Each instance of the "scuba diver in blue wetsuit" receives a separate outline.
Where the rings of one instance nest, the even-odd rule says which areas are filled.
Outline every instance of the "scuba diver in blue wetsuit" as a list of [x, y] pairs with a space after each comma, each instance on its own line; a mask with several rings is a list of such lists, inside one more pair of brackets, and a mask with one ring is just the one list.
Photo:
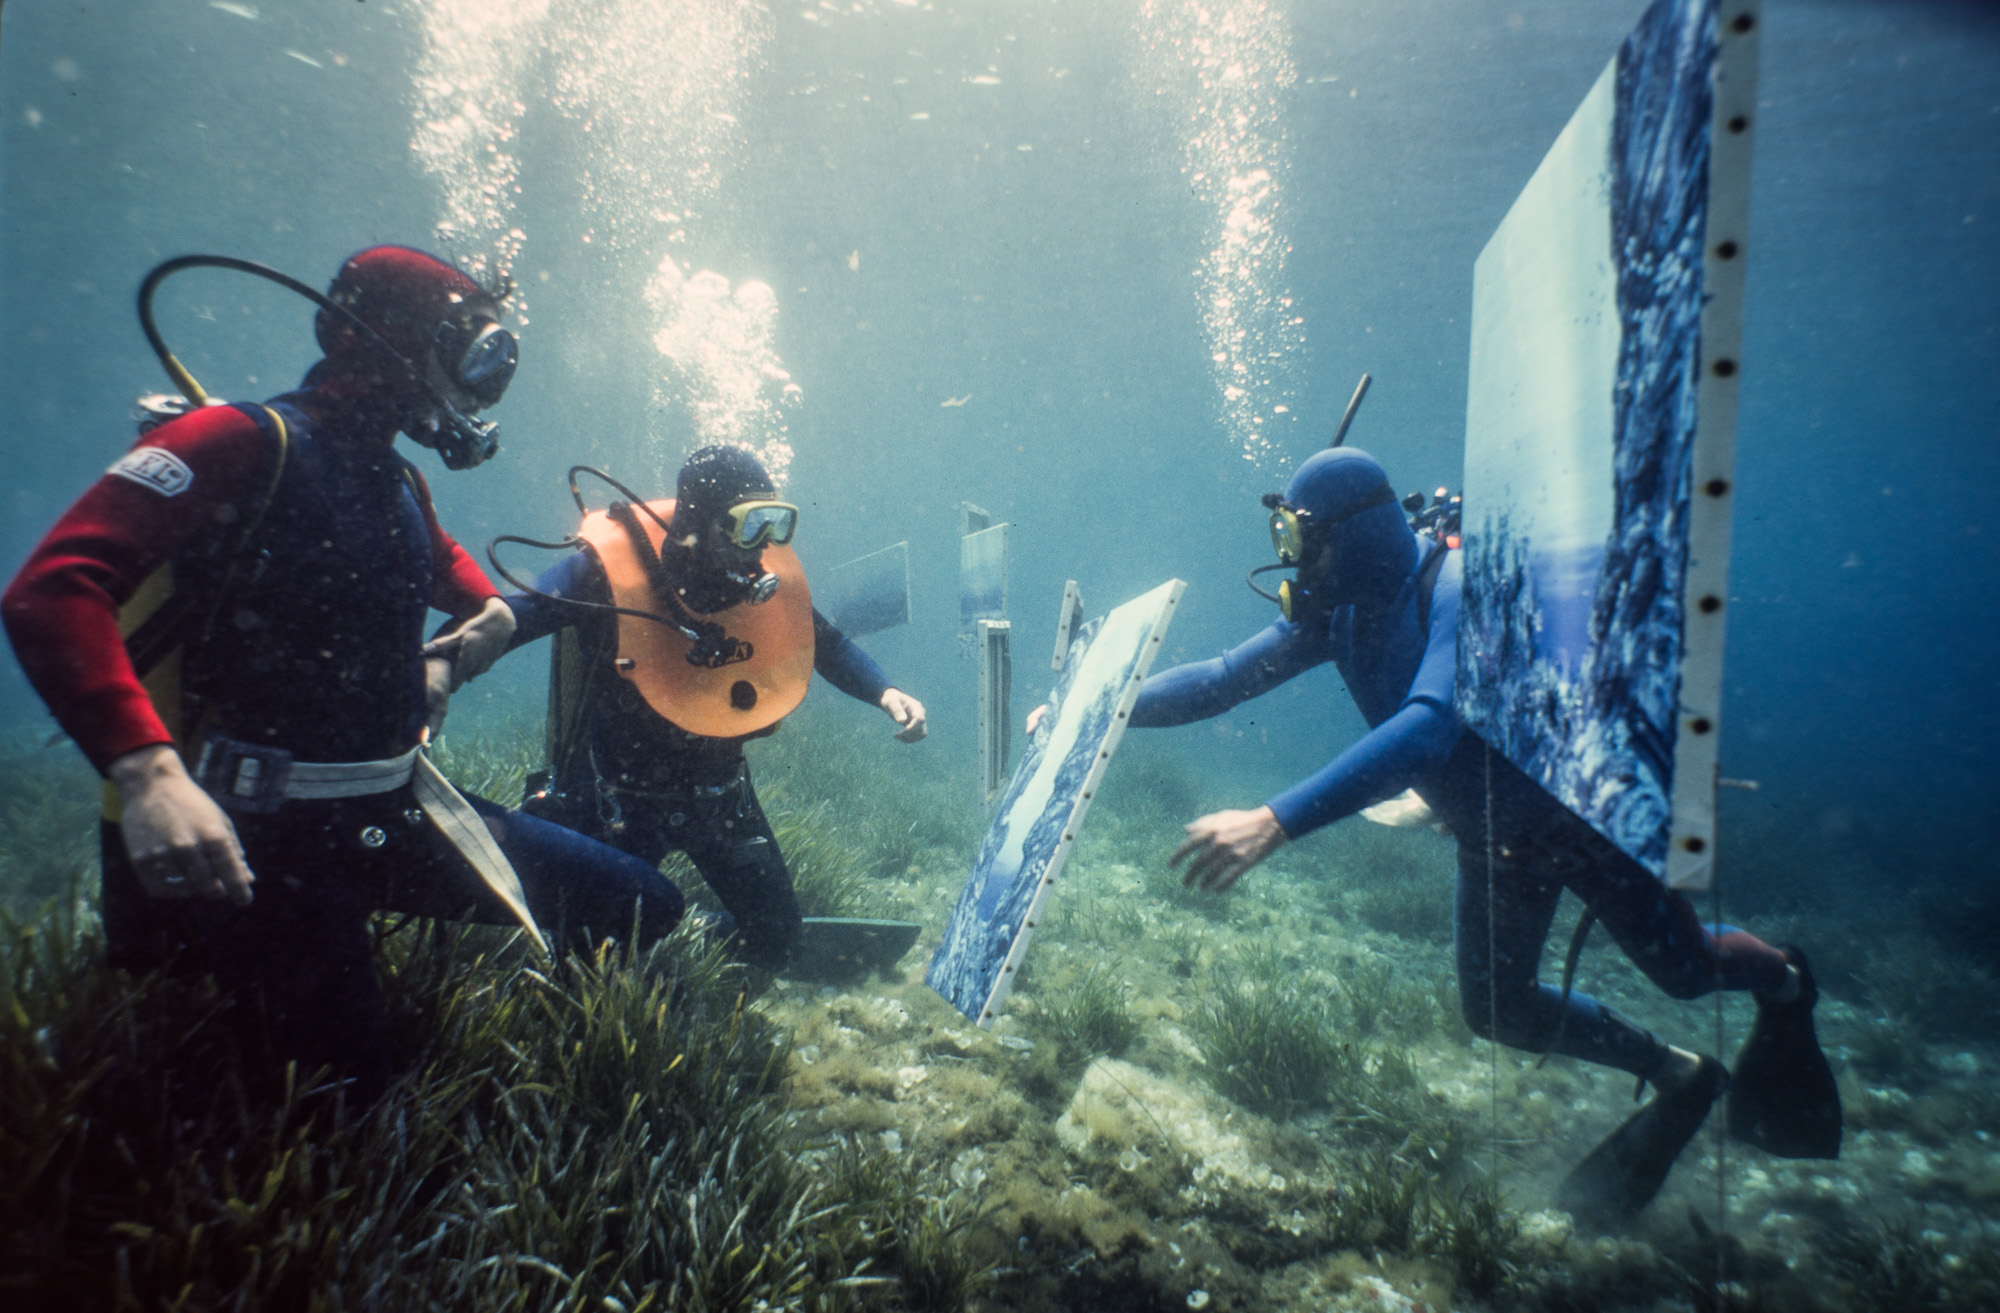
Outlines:
[[754, 966], [805, 978], [835, 978], [894, 963], [915, 938], [914, 923], [802, 917], [790, 870], [752, 782], [743, 744], [770, 734], [803, 699], [813, 674], [890, 717], [898, 740], [915, 743], [926, 735], [925, 708], [814, 608], [803, 569], [789, 545], [798, 522], [798, 508], [777, 499], [774, 481], [752, 453], [734, 446], [712, 444], [691, 454], [677, 477], [675, 498], [645, 502], [632, 493], [585, 518], [568, 545], [577, 549], [527, 587], [506, 599], [515, 619], [509, 650], [553, 635], [547, 770], [531, 778], [525, 809], [656, 865], [671, 850], [685, 853], [727, 909], [719, 929]]
[[[1727, 925], [1703, 926], [1689, 902], [1601, 837], [1463, 725], [1453, 710], [1461, 562], [1444, 544], [1412, 530], [1379, 462], [1355, 449], [1335, 447], [1305, 461], [1282, 494], [1265, 497], [1281, 565], [1298, 570], [1276, 596], [1284, 617], [1220, 658], [1177, 666], [1147, 679], [1130, 717], [1133, 727], [1173, 726], [1216, 716], [1320, 664], [1334, 662], [1371, 729], [1327, 765], [1256, 809], [1217, 812], [1192, 821], [1172, 863], [1187, 862], [1186, 884], [1221, 891], [1288, 841], [1413, 789], [1458, 838], [1454, 934], [1463, 1015], [1475, 1034], [1517, 1048], [1563, 1054], [1631, 1072], [1658, 1093], [1570, 1173], [1558, 1198], [1571, 1211], [1597, 1222], [1621, 1222], [1649, 1202], [1725, 1087], [1732, 1134], [1784, 1157], [1835, 1157], [1842, 1132], [1838, 1095], [1812, 1026], [1816, 989], [1803, 953], [1776, 948]], [[1755, 993], [1758, 1020], [1731, 1077], [1717, 1060], [1664, 1042], [1592, 997], [1537, 981], [1543, 945], [1564, 887], [1577, 894], [1637, 967], [1674, 998], [1691, 999], [1718, 987]]]

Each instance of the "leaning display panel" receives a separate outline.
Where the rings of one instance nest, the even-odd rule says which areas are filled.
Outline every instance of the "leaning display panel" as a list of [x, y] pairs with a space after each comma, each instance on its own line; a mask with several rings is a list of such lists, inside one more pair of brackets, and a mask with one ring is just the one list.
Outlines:
[[1173, 580], [1085, 625], [1075, 640], [1052, 697], [1053, 707], [1029, 740], [928, 971], [925, 982], [981, 1027], [990, 1026], [998, 1015], [1049, 893], [1065, 862], [1104, 771], [1120, 739], [1143, 678], [1153, 662], [1185, 585]]
[[1459, 636], [1457, 712], [1473, 730], [1624, 851], [1674, 888], [1707, 888], [1714, 855], [1714, 784], [1721, 673], [1758, 16], [1755, 0], [1658, 0], [1633, 29], [1476, 261], [1465, 480], [1465, 579]]

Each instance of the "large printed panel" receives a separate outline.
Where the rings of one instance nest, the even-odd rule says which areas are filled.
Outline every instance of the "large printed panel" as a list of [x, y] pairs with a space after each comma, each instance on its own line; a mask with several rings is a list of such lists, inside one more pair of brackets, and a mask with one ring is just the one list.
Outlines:
[[926, 983], [980, 1026], [991, 1026], [1019, 969], [1044, 904], [1074, 842], [1103, 773], [1121, 737], [1140, 684], [1158, 652], [1184, 585], [1175, 579], [1085, 625], [1074, 642], [1053, 694], [1054, 708], [1036, 729], [1015, 771], [926, 976]]
[[834, 626], [851, 639], [880, 632], [905, 624], [910, 620], [908, 542], [901, 542], [835, 567], [828, 574], [826, 587], [816, 591], [815, 601]]
[[1720, 683], [1721, 610], [1741, 307], [1742, 219], [1748, 184], [1747, 120], [1733, 109], [1754, 95], [1754, 6], [1717, 0], [1657, 0], [1622, 44], [1476, 262], [1465, 476], [1465, 578], [1459, 646], [1458, 712], [1480, 735], [1633, 858], [1676, 887], [1705, 887], [1711, 867], [1714, 751]]

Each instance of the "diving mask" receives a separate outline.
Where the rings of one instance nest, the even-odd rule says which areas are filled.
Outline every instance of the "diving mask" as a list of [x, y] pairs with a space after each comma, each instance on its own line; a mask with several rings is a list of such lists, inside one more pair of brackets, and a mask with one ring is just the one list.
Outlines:
[[1290, 566], [1298, 564], [1305, 555], [1305, 526], [1310, 520], [1310, 513], [1280, 504], [1272, 508], [1269, 525], [1273, 547], [1280, 564]]
[[494, 405], [502, 398], [518, 366], [518, 343], [514, 335], [489, 316], [481, 314], [462, 314], [445, 319], [434, 337], [434, 349], [439, 365], [449, 379], [484, 406]]
[[1251, 570], [1247, 578], [1248, 585], [1262, 597], [1277, 604], [1284, 618], [1297, 624], [1304, 615], [1311, 591], [1302, 580], [1284, 580], [1274, 594], [1258, 586], [1256, 576], [1277, 570], [1302, 568], [1307, 562], [1311, 540], [1323, 544], [1334, 529], [1352, 517], [1398, 500], [1386, 481], [1353, 504], [1333, 514], [1317, 517], [1311, 511], [1287, 504], [1280, 493], [1268, 493], [1261, 502], [1270, 511], [1269, 530], [1278, 562]]
[[796, 529], [798, 509], [795, 505], [773, 500], [748, 500], [730, 507], [723, 517], [729, 540], [736, 547], [747, 550], [757, 549], [769, 544], [784, 545], [790, 542]]

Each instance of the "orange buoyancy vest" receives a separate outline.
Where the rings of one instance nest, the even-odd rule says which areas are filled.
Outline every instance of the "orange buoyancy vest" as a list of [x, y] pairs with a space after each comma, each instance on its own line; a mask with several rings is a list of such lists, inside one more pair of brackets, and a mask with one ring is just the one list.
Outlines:
[[[762, 566], [782, 581], [776, 595], [761, 605], [742, 604], [708, 615], [688, 610], [696, 619], [722, 625], [729, 636], [752, 645], [749, 659], [713, 668], [687, 662], [691, 642], [677, 627], [625, 613], [617, 617], [617, 670], [658, 714], [685, 731], [705, 737], [734, 738], [771, 727], [797, 707], [805, 697], [814, 667], [815, 641], [811, 595], [801, 564], [791, 547], [772, 544], [762, 550]], [[578, 534], [595, 551], [607, 577], [615, 606], [659, 614], [666, 604], [655, 596], [645, 566], [627, 529], [602, 510], [585, 516]], [[671, 523], [675, 507], [673, 498], [646, 503], [657, 518], [641, 513], [634, 517], [657, 555], [665, 536], [661, 523]]]

